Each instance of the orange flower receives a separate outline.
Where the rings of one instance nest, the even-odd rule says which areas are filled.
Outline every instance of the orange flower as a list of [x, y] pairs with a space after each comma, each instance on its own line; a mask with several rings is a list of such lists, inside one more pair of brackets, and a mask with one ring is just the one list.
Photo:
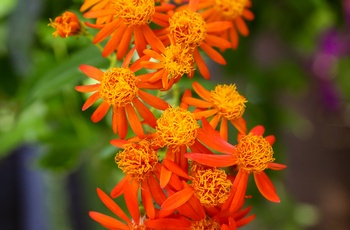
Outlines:
[[198, 10], [202, 10], [201, 14], [207, 22], [224, 21], [222, 20], [232, 21], [234, 26], [230, 27], [227, 31], [225, 31], [220, 35], [222, 36], [230, 41], [233, 49], [237, 48], [239, 39], [237, 29], [241, 35], [246, 36], [250, 33], [244, 19], [250, 21], [254, 19], [254, 15], [249, 9], [252, 5], [250, 0], [201, 0], [198, 6]]
[[143, 103], [144, 102], [158, 109], [164, 110], [170, 106], [166, 102], [151, 94], [141, 90], [142, 88], [147, 89], [161, 88], [161, 85], [151, 84], [143, 82], [135, 76], [134, 72], [127, 67], [131, 54], [129, 56], [120, 68], [111, 68], [104, 72], [92, 66], [86, 65], [81, 65], [79, 69], [90, 78], [97, 80], [99, 83], [83, 86], [76, 86], [75, 89], [80, 92], [93, 92], [86, 101], [82, 108], [83, 111], [87, 109], [99, 99], [104, 100], [90, 117], [93, 122], [99, 122], [107, 113], [112, 106], [112, 128], [115, 133], [118, 133], [123, 140], [125, 138], [128, 130], [128, 122], [130, 125], [132, 130], [140, 137], [144, 136], [144, 133], [141, 122], [135, 110], [136, 109], [145, 122], [154, 128], [156, 124], [156, 119], [152, 113]]
[[[228, 21], [223, 21], [207, 23], [199, 13], [195, 12], [197, 8], [198, 2], [197, 0], [190, 0], [188, 9], [175, 12], [169, 20], [169, 28], [158, 32], [159, 36], [165, 33], [169, 33], [173, 37], [175, 42], [183, 47], [187, 47], [192, 50], [194, 57], [196, 63], [200, 72], [205, 79], [209, 79], [210, 75], [209, 70], [199, 52], [198, 47], [199, 47], [214, 61], [220, 64], [226, 64], [225, 60], [219, 52], [215, 50], [212, 46], [214, 46], [224, 50], [232, 46], [227, 40], [217, 35], [217, 33], [225, 31], [232, 26], [232, 23]], [[169, 41], [163, 41], [168, 45]]]
[[[129, 48], [133, 36], [137, 52], [141, 56], [148, 43], [154, 50], [162, 51], [162, 43], [155, 35], [149, 25], [152, 22], [162, 27], [168, 27], [168, 15], [163, 13], [174, 8], [175, 6], [171, 4], [164, 4], [156, 6], [154, 0], [131, 0], [127, 1], [121, 0], [115, 0], [101, 9], [91, 10], [84, 14], [84, 17], [89, 18], [96, 18], [97, 20], [100, 18], [114, 18], [109, 22], [107, 19], [104, 24], [98, 24], [94, 25], [88, 23], [89, 26], [100, 29], [93, 41], [94, 44], [99, 43], [111, 36], [102, 53], [102, 57], [106, 57], [116, 50], [117, 50], [117, 58], [120, 59], [125, 55]], [[91, 5], [96, 2], [99, 2], [95, 0], [85, 1]]]
[[228, 136], [228, 132], [227, 121], [230, 121], [236, 128], [239, 132], [245, 134], [246, 132], [246, 125], [245, 121], [242, 117], [245, 110], [245, 104], [247, 100], [237, 92], [235, 85], [217, 85], [214, 90], [209, 92], [198, 83], [194, 82], [192, 86], [194, 90], [202, 99], [198, 99], [191, 97], [183, 97], [182, 102], [197, 108], [194, 112], [196, 119], [200, 119], [203, 117], [207, 118], [212, 117], [210, 124], [215, 130], [221, 119], [220, 132], [220, 136], [226, 140]]
[[274, 163], [272, 144], [273, 144], [275, 139], [273, 135], [263, 138], [264, 126], [257, 126], [250, 131], [248, 135], [240, 134], [238, 138], [238, 144], [234, 147], [221, 138], [205, 119], [202, 119], [203, 129], [198, 131], [198, 139], [204, 143], [209, 147], [226, 154], [224, 155], [219, 155], [196, 153], [185, 154], [185, 157], [204, 165], [215, 167], [226, 167], [236, 165], [239, 169], [233, 185], [234, 193], [223, 206], [225, 208], [229, 207], [230, 212], [234, 212], [238, 210], [243, 203], [245, 193], [248, 181], [248, 176], [252, 173], [254, 176], [255, 182], [261, 194], [267, 199], [273, 202], [281, 202], [272, 183], [264, 171], [266, 169], [280, 170], [286, 168], [286, 166], [282, 164]]
[[48, 25], [53, 27], [53, 28], [57, 30], [53, 33], [54, 37], [57, 37], [57, 35], [63, 38], [79, 34], [81, 31], [81, 25], [79, 20], [77, 16], [72, 12], [65, 11], [61, 16], [56, 17], [54, 21], [53, 22], [50, 18], [50, 22]]
[[[105, 10], [111, 9], [113, 6], [112, 0], [85, 0], [81, 7], [80, 6], [80, 11], [83, 12], [85, 11], [90, 12]], [[114, 15], [112, 14], [108, 14], [110, 15], [103, 16], [103, 15], [96, 18], [96, 25], [99, 25], [111, 22], [114, 18]]]
[[144, 61], [140, 62], [140, 66], [149, 69], [157, 70], [150, 74], [145, 74], [147, 75], [145, 79], [152, 83], [160, 80], [162, 81], [163, 89], [166, 90], [170, 89], [174, 83], [178, 82], [184, 74], [192, 75], [194, 68], [193, 64], [194, 60], [192, 53], [188, 48], [182, 46], [171, 39], [171, 43], [168, 47], [164, 48], [164, 52], [157, 52], [153, 50], [143, 50], [144, 54], [157, 61], [158, 62]]

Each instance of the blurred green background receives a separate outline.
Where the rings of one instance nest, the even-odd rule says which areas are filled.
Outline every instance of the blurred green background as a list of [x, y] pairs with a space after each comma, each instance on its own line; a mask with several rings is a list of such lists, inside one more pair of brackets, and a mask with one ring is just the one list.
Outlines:
[[[252, 212], [257, 214], [256, 220], [243, 229], [275, 229], [279, 230], [318, 229], [350, 229], [350, 183], [348, 179], [350, 160], [350, 103], [350, 82], [348, 78], [350, 71], [350, 1], [313, 0], [307, 1], [284, 0], [280, 1], [253, 1], [253, 11], [256, 17], [254, 21], [248, 23], [251, 34], [247, 37], [241, 37], [238, 49], [224, 54], [228, 64], [222, 67], [207, 60], [212, 74], [212, 82], [203, 82], [211, 90], [216, 83], [236, 83], [240, 93], [248, 99], [245, 117], [249, 128], [262, 123], [266, 128], [266, 134], [273, 134], [278, 138], [274, 146], [276, 162], [288, 164], [288, 169], [278, 172], [268, 171], [283, 201], [279, 204], [272, 204], [262, 199], [255, 186], [249, 186], [248, 192], [255, 197], [246, 203], [254, 206]], [[96, 186], [109, 192], [122, 176], [113, 160], [117, 149], [109, 144], [110, 140], [117, 137], [111, 132], [109, 118], [94, 125], [90, 120], [93, 109], [82, 112], [81, 108], [86, 98], [73, 88], [87, 78], [78, 69], [79, 64], [89, 64], [103, 68], [108, 68], [108, 61], [102, 58], [98, 49], [85, 37], [56, 38], [52, 36], [53, 28], [47, 26], [49, 18], [53, 19], [67, 10], [75, 12], [82, 18], [79, 8], [83, 0], [2, 0], [0, 4], [0, 153], [0, 203], [2, 207], [0, 214], [0, 225], [3, 230], [21, 229], [26, 230], [69, 230], [82, 229], [93, 230], [102, 228], [88, 217], [89, 209], [108, 213], [99, 200], [95, 192]], [[183, 78], [179, 83], [180, 90], [190, 87], [191, 81]], [[235, 133], [230, 129], [231, 139], [235, 142]], [[196, 75], [195, 80], [204, 81]]]

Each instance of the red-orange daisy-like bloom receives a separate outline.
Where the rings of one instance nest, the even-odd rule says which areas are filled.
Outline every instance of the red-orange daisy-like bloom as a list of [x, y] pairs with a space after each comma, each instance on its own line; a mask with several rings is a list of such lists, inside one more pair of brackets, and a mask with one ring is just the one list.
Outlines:
[[167, 103], [159, 98], [151, 94], [141, 90], [142, 89], [148, 89], [161, 88], [161, 84], [151, 84], [143, 82], [135, 76], [134, 72], [127, 67], [129, 57], [120, 68], [111, 68], [104, 72], [92, 66], [86, 65], [81, 65], [79, 69], [90, 78], [97, 80], [100, 83], [82, 86], [76, 86], [75, 89], [80, 92], [94, 92], [89, 97], [81, 109], [86, 110], [99, 99], [104, 100], [97, 108], [90, 118], [94, 122], [98, 122], [106, 115], [110, 107], [112, 107], [112, 128], [114, 132], [119, 134], [122, 139], [125, 139], [128, 129], [128, 124], [130, 124], [132, 130], [140, 137], [144, 136], [144, 133], [141, 122], [138, 115], [135, 110], [136, 109], [145, 122], [154, 128], [156, 124], [156, 119], [152, 112], [144, 105], [144, 102], [158, 109], [164, 110], [170, 106]]
[[56, 17], [53, 22], [50, 18], [50, 22], [48, 25], [53, 27], [53, 28], [57, 30], [52, 34], [56, 37], [59, 36], [63, 38], [79, 34], [81, 31], [81, 24], [76, 14], [72, 12], [66, 11], [60, 16]]
[[[209, 70], [199, 52], [199, 47], [214, 61], [220, 64], [226, 64], [225, 60], [220, 53], [213, 48], [213, 46], [224, 50], [231, 47], [231, 43], [217, 34], [226, 30], [232, 26], [232, 23], [228, 21], [220, 21], [207, 23], [203, 17], [199, 13], [195, 12], [199, 1], [193, 0], [195, 1], [190, 0], [188, 9], [175, 12], [169, 20], [169, 28], [158, 32], [159, 35], [166, 33], [169, 33], [174, 39], [175, 43], [192, 49], [195, 61], [202, 76], [206, 79], [210, 78]], [[165, 44], [170, 43], [165, 36]]]
[[238, 30], [241, 35], [246, 36], [250, 33], [244, 19], [250, 21], [254, 19], [254, 15], [250, 9], [252, 5], [250, 0], [201, 0], [198, 6], [198, 10], [202, 10], [201, 14], [207, 22], [212, 22], [225, 20], [232, 21], [234, 26], [230, 27], [229, 30], [223, 32], [222, 36], [230, 41], [232, 45], [232, 48], [236, 48], [238, 45], [239, 37], [237, 31]]
[[250, 131], [247, 135], [239, 134], [238, 139], [238, 144], [234, 147], [221, 138], [205, 119], [202, 119], [203, 126], [203, 130], [198, 131], [198, 139], [207, 145], [207, 146], [225, 154], [226, 155], [219, 155], [196, 153], [185, 154], [185, 157], [204, 165], [215, 167], [226, 167], [236, 165], [239, 170], [234, 182], [233, 187], [235, 191], [234, 195], [229, 198], [231, 202], [226, 202], [225, 207], [230, 205], [230, 212], [237, 211], [243, 203], [244, 198], [248, 181], [248, 176], [253, 173], [255, 182], [261, 194], [267, 199], [273, 202], [281, 202], [272, 183], [264, 171], [266, 169], [280, 170], [286, 168], [286, 166], [282, 164], [274, 163], [272, 144], [273, 144], [276, 138], [272, 135], [263, 138], [264, 126], [257, 126]]
[[[89, 26], [100, 29], [100, 30], [96, 35], [93, 41], [94, 44], [98, 43], [110, 37], [102, 53], [105, 58], [117, 49], [117, 58], [120, 59], [125, 55], [128, 50], [133, 36], [134, 38], [134, 43], [139, 56], [143, 55], [143, 51], [148, 44], [155, 50], [165, 51], [162, 48], [161, 41], [156, 37], [149, 24], [152, 22], [162, 27], [167, 27], [169, 16], [163, 13], [174, 8], [175, 6], [171, 4], [163, 4], [156, 6], [154, 0], [131, 0], [127, 1], [121, 0], [113, 0], [108, 6], [98, 10], [91, 10], [84, 14], [84, 17], [89, 18], [95, 18], [97, 19], [101, 17], [113, 18], [109, 23], [107, 20], [105, 24], [86, 24]], [[96, 2], [96, 0], [92, 0], [88, 2]]]
[[157, 62], [149, 61], [144, 61], [140, 62], [140, 66], [148, 69], [157, 70], [150, 74], [146, 74], [145, 78], [151, 83], [161, 80], [162, 81], [163, 89], [166, 90], [170, 89], [174, 83], [178, 82], [184, 74], [192, 75], [194, 68], [194, 60], [192, 52], [188, 48], [176, 43], [171, 38], [171, 44], [165, 48], [164, 47], [164, 52], [157, 52], [153, 50], [144, 50], [144, 54], [156, 61]]
[[194, 112], [196, 119], [200, 119], [203, 117], [207, 118], [212, 117], [210, 121], [211, 126], [215, 129], [220, 121], [221, 119], [220, 132], [221, 137], [227, 140], [228, 134], [228, 130], [227, 121], [230, 121], [236, 128], [239, 132], [245, 134], [246, 132], [246, 123], [242, 116], [245, 110], [245, 104], [247, 101], [244, 96], [240, 95], [236, 89], [236, 86], [231, 84], [229, 85], [217, 85], [213, 90], [209, 91], [202, 87], [198, 82], [194, 82], [192, 86], [194, 90], [202, 99], [198, 99], [191, 97], [183, 97], [182, 102], [197, 108]]

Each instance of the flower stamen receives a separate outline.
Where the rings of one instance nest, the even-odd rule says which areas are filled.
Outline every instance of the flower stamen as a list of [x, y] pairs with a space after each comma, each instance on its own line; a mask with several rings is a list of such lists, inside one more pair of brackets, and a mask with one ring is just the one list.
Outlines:
[[230, 0], [215, 0], [215, 4], [214, 9], [222, 15], [225, 20], [232, 20], [236, 18], [241, 16], [243, 13], [243, 11], [248, 1], [249, 0], [234, 0], [236, 1]]

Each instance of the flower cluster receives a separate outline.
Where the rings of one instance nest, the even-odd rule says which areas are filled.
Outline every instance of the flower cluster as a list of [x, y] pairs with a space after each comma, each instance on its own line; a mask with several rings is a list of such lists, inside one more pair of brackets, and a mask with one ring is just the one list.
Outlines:
[[[121, 149], [115, 156], [115, 163], [126, 175], [112, 190], [109, 195], [97, 188], [97, 193], [101, 200], [117, 217], [112, 217], [98, 212], [90, 211], [89, 216], [107, 229], [236, 229], [251, 222], [256, 215], [248, 215], [252, 207], [245, 207], [245, 199], [251, 197], [246, 193], [249, 175], [253, 175], [257, 188], [266, 199], [273, 202], [280, 202], [273, 184], [265, 172], [266, 169], [278, 170], [285, 169], [285, 165], [274, 162], [274, 152], [272, 146], [275, 140], [273, 135], [263, 137], [264, 126], [256, 126], [248, 132], [244, 115], [247, 99], [238, 92], [235, 84], [218, 84], [211, 90], [207, 90], [197, 81], [193, 81], [192, 87], [184, 91], [177, 105], [170, 105], [158, 95], [162, 92], [178, 92], [177, 84], [183, 76], [193, 78], [197, 70], [204, 79], [210, 79], [210, 73], [202, 55], [209, 57], [215, 62], [223, 65], [227, 63], [221, 53], [228, 49], [235, 49], [238, 44], [238, 32], [245, 37], [249, 32], [245, 20], [252, 20], [254, 16], [250, 9], [252, 4], [249, 0], [201, 0], [177, 1], [173, 4], [164, 0], [85, 0], [80, 10], [85, 18], [94, 19], [95, 23], [88, 22], [82, 23], [74, 13], [66, 12], [49, 24], [56, 29], [55, 35], [63, 37], [81, 35], [89, 36], [86, 26], [96, 33], [91, 42], [101, 48], [102, 57], [108, 57], [111, 61], [110, 69], [102, 70], [93, 66], [83, 64], [79, 68], [85, 75], [95, 81], [93, 84], [75, 86], [76, 91], [90, 94], [81, 110], [86, 110], [98, 101], [99, 104], [91, 115], [92, 122], [98, 122], [105, 118], [111, 119], [111, 129], [118, 137], [111, 140], [111, 144]], [[238, 135], [235, 143], [228, 143], [228, 128], [230, 124], [236, 129]], [[124, 196], [129, 213], [125, 213], [112, 199]], [[120, 67], [115, 60], [122, 60]]]

